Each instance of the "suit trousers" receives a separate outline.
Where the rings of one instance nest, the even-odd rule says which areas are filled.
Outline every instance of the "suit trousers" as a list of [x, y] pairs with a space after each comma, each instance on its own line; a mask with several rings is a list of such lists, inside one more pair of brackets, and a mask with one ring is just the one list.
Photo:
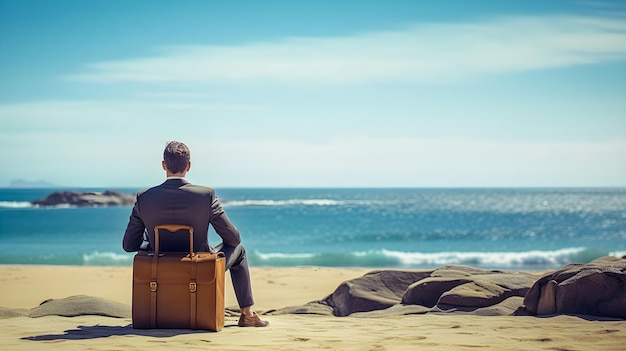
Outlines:
[[226, 270], [230, 270], [231, 279], [236, 297], [240, 308], [252, 306], [254, 303], [251, 286], [249, 269], [246, 254], [245, 248], [240, 244], [236, 246], [231, 246], [221, 243], [212, 249], [217, 252], [223, 252], [225, 255]]

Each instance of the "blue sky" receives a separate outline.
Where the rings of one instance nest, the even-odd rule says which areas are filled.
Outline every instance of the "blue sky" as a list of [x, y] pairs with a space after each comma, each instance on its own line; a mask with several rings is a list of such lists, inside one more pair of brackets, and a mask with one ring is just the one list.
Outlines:
[[159, 165], [166, 140], [181, 140], [192, 149], [191, 181], [217, 187], [465, 187], [538, 186], [626, 186], [626, 1], [175, 1], [0, 1], [0, 161], [0, 187], [15, 179], [44, 180], [64, 186], [143, 187], [160, 182], [164, 176]]

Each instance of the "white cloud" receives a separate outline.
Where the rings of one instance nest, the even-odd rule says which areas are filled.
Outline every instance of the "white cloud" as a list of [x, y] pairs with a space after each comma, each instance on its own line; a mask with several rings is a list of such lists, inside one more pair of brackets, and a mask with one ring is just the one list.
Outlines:
[[470, 23], [417, 24], [403, 30], [374, 32], [351, 36], [313, 38], [295, 37], [272, 42], [262, 42], [237, 46], [179, 46], [165, 48], [160, 56], [91, 63], [84, 72], [71, 75], [70, 79], [91, 82], [135, 81], [140, 82], [175, 81], [202, 82], [259, 80], [304, 83], [352, 83], [392, 81], [429, 82], [443, 82], [462, 79], [480, 75], [596, 63], [626, 58], [626, 20], [613, 17], [555, 16], [531, 17], [503, 17], [489, 21]]
[[118, 134], [136, 134], [139, 130], [150, 131], [161, 127], [165, 130], [188, 129], [188, 125], [182, 125], [182, 121], [189, 123], [206, 119], [207, 113], [216, 112], [232, 111], [238, 113], [258, 110], [261, 106], [249, 104], [239, 104], [216, 102], [205, 102], [201, 99], [181, 100], [181, 95], [168, 94], [167, 96], [152, 96], [148, 95], [146, 100], [49, 100], [20, 103], [0, 104], [0, 116], [3, 120], [3, 130], [0, 134], [9, 133], [29, 133], [35, 131], [45, 131], [52, 133], [57, 131], [82, 133], [107, 132]]

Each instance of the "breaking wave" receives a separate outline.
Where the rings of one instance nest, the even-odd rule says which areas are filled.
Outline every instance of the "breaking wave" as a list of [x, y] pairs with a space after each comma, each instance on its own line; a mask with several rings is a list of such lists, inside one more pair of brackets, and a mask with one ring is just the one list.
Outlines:
[[[565, 265], [573, 263], [586, 263], [598, 258], [606, 256], [622, 257], [626, 252], [607, 252], [595, 249], [581, 248], [566, 248], [557, 250], [545, 251], [536, 250], [521, 252], [434, 252], [428, 253], [385, 250], [377, 250], [335, 253], [264, 253], [257, 251], [248, 251], [248, 258], [251, 266], [270, 267], [290, 267], [307, 266], [383, 268], [412, 268], [421, 269], [434, 268], [447, 265], [466, 265], [486, 269], [498, 268], [503, 269], [538, 270], [559, 268]], [[97, 252], [83, 254], [51, 255], [40, 255], [13, 257], [0, 257], [0, 263], [26, 264], [78, 265], [91, 266], [132, 266], [134, 253]]]
[[0, 201], [0, 208], [29, 208], [33, 207], [32, 203], [31, 202], [19, 201]]
[[521, 252], [433, 252], [429, 253], [415, 252], [406, 252], [387, 250], [377, 250], [341, 253], [296, 253], [292, 254], [280, 253], [267, 253], [255, 252], [249, 253], [249, 259], [252, 265], [263, 266], [319, 266], [342, 267], [367, 267], [418, 268], [431, 268], [448, 265], [468, 265], [484, 268], [544, 269], [557, 268], [572, 263], [586, 263], [600, 257], [611, 255], [620, 257], [620, 253], [611, 253], [593, 249], [581, 248], [567, 248], [558, 250], [546, 251], [537, 250]]
[[226, 207], [237, 207], [260, 206], [337, 206], [344, 205], [348, 203], [347, 201], [340, 201], [329, 199], [291, 199], [287, 200], [251, 200], [229, 201], [224, 201], [223, 204]]

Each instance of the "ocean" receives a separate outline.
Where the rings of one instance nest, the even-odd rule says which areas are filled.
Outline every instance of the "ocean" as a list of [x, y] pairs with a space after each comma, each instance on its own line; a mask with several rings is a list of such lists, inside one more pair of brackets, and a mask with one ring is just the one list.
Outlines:
[[[487, 269], [505, 269], [540, 270], [557, 268], [570, 263], [584, 263], [605, 255], [626, 256], [626, 188], [566, 188], [416, 189], [281, 189], [218, 188], [217, 193], [228, 215], [241, 232], [251, 266], [289, 267], [296, 266], [366, 267], [379, 268], [432, 268], [450, 264], [467, 265]], [[133, 254], [122, 251], [121, 241], [131, 210], [131, 206], [113, 207], [39, 207], [31, 205], [31, 201], [44, 198], [53, 191], [71, 189], [20, 189], [0, 188], [0, 264], [39, 264], [105, 266], [131, 266]], [[212, 245], [219, 243], [219, 237], [211, 230], [209, 240]], [[134, 193], [139, 189], [121, 188], [121, 192]], [[107, 190], [90, 188], [72, 190], [95, 191]]]

